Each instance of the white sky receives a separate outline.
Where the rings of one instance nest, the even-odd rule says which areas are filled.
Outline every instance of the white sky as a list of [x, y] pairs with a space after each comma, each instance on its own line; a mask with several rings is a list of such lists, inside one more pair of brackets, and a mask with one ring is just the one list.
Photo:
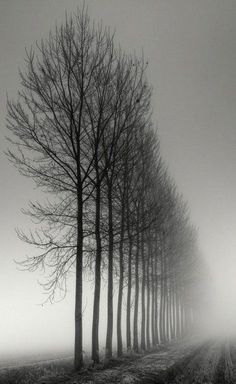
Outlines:
[[[236, 156], [236, 4], [235, 0], [93, 0], [87, 0], [91, 16], [115, 28], [117, 41], [127, 50], [141, 52], [142, 47], [149, 62], [148, 76], [154, 90], [153, 104], [154, 120], [158, 123], [162, 153], [177, 184], [189, 202], [193, 221], [199, 228], [200, 247], [209, 264], [214, 283], [216, 310], [221, 315], [227, 312], [226, 323], [230, 317], [236, 318], [236, 254], [236, 178], [235, 174]], [[24, 179], [8, 163], [3, 153], [6, 147], [5, 110], [6, 91], [13, 97], [19, 88], [18, 67], [24, 67], [24, 48], [47, 34], [50, 28], [63, 19], [65, 11], [73, 11], [81, 2], [77, 0], [0, 0], [0, 104], [0, 132], [0, 227], [1, 252], [0, 257], [0, 356], [3, 351], [10, 351], [56, 347], [71, 347], [73, 340], [73, 288], [64, 302], [51, 306], [43, 307], [36, 305], [44, 300], [41, 289], [37, 284], [36, 275], [17, 271], [13, 259], [21, 259], [29, 251], [17, 240], [14, 230], [16, 226], [23, 227], [27, 225], [19, 209], [26, 206], [28, 200], [42, 196], [32, 186], [30, 180]], [[91, 334], [87, 324], [86, 333]]]

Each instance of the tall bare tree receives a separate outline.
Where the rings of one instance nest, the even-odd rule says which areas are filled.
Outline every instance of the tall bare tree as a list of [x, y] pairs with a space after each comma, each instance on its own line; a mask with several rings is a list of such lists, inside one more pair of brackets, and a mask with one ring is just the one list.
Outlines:
[[[160, 158], [158, 138], [151, 122], [150, 111], [151, 89], [146, 80], [145, 71], [147, 64], [144, 59], [124, 54], [114, 41], [114, 37], [109, 29], [91, 22], [87, 12], [84, 8], [74, 15], [66, 18], [65, 23], [50, 33], [48, 38], [27, 52], [25, 70], [20, 73], [22, 88], [16, 101], [8, 100], [8, 124], [11, 146], [8, 156], [22, 174], [33, 179], [38, 187], [52, 197], [44, 204], [39, 202], [31, 203], [24, 212], [39, 223], [39, 228], [28, 235], [19, 231], [20, 239], [39, 248], [39, 255], [23, 260], [22, 265], [30, 270], [41, 268], [50, 269], [44, 286], [49, 293], [49, 299], [54, 300], [58, 288], [65, 292], [68, 273], [75, 268], [75, 369], [83, 367], [83, 344], [82, 311], [83, 273], [87, 258], [95, 265], [92, 337], [92, 360], [99, 363], [99, 325], [101, 274], [103, 266], [108, 268], [106, 357], [112, 357], [113, 323], [114, 264], [117, 270], [118, 299], [117, 312], [117, 353], [122, 356], [123, 350], [122, 315], [125, 284], [127, 280], [126, 331], [127, 349], [138, 351], [140, 344], [143, 351], [151, 347], [156, 348], [159, 341], [167, 342], [189, 331], [193, 320], [194, 309], [190, 304], [190, 297], [195, 294], [193, 286], [197, 279], [197, 263], [192, 255], [197, 255], [194, 231], [189, 221], [186, 207]], [[131, 323], [132, 314], [131, 300], [134, 299], [133, 327]]]

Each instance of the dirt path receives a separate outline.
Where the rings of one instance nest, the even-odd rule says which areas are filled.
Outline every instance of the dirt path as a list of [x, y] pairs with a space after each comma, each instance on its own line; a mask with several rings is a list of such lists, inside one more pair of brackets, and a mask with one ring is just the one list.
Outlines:
[[37, 383], [44, 384], [56, 384], [60, 383], [64, 384], [82, 384], [121, 383], [126, 384], [131, 383], [145, 383], [148, 381], [155, 382], [156, 375], [161, 372], [165, 372], [167, 368], [168, 368], [191, 353], [196, 350], [196, 343], [189, 344], [189, 343], [178, 345], [180, 344], [174, 344], [160, 348], [157, 352], [144, 355], [125, 356], [121, 359], [116, 359], [110, 362], [108, 367], [104, 368], [102, 364], [94, 367], [90, 366], [84, 369], [79, 373], [68, 373], [64, 375], [46, 375], [38, 379]]
[[149, 384], [209, 384], [231, 384], [236, 383], [236, 346], [232, 345], [228, 342], [210, 341], [200, 345], [191, 345], [173, 346], [164, 351], [144, 356], [137, 360], [117, 367], [94, 373], [85, 379], [74, 376], [68, 383], [72, 384], [93, 383], [99, 384], [106, 383], [119, 383], [126, 384], [130, 383]]
[[215, 342], [210, 342], [203, 345], [188, 356], [175, 364], [164, 372], [157, 375], [155, 382], [161, 384], [188, 384], [192, 383], [197, 384], [232, 384], [236, 383], [236, 347], [229, 342], [225, 342], [213, 341]]
[[164, 372], [179, 361], [183, 359], [191, 353], [195, 352], [196, 348], [196, 344], [189, 345], [191, 344], [174, 345], [167, 347], [169, 348], [162, 349], [155, 353], [150, 354], [137, 358], [132, 361], [128, 360], [123, 362], [117, 366], [105, 370], [90, 372], [81, 376], [75, 375], [66, 383], [71, 384], [85, 384], [120, 383], [124, 384], [147, 383], [156, 383], [156, 379], [160, 372]]

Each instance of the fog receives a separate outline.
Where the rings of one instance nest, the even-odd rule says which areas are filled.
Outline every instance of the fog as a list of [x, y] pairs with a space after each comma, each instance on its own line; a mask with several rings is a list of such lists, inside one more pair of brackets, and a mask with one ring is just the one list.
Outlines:
[[215, 271], [211, 276], [212, 281], [209, 287], [209, 293], [208, 306], [201, 316], [201, 320], [202, 322], [200, 330], [205, 337], [236, 337], [235, 323], [236, 321], [235, 298], [236, 284], [234, 280], [235, 272], [234, 264], [233, 263], [229, 266], [223, 266]]
[[[100, 0], [95, 2], [87, 0], [86, 3], [92, 16], [115, 28], [117, 40], [125, 50], [143, 51], [149, 62], [148, 73], [149, 81], [153, 87], [153, 117], [158, 126], [162, 154], [179, 189], [188, 201], [190, 209], [192, 222], [197, 226], [199, 235], [199, 246], [205, 262], [208, 278], [204, 285], [203, 305], [199, 309], [199, 320], [195, 330], [206, 337], [227, 336], [236, 338], [236, 179], [235, 175], [236, 155], [236, 39], [236, 4], [234, 0], [177, 0], [150, 0], [146, 2], [135, 0]], [[36, 189], [31, 181], [22, 177], [8, 162], [4, 154], [7, 144], [5, 139], [6, 91], [12, 98], [19, 88], [18, 67], [24, 67], [25, 47], [47, 35], [49, 29], [62, 20], [66, 11], [73, 11], [82, 1], [66, 0], [36, 1], [13, 0], [0, 2], [0, 49], [1, 95], [0, 180], [1, 243], [0, 266], [0, 357], [12, 355], [64, 352], [71, 354], [73, 350], [74, 324], [74, 275], [70, 279], [66, 298], [58, 303], [42, 305], [45, 295], [37, 280], [43, 280], [43, 274], [18, 271], [14, 260], [21, 260], [32, 251], [17, 239], [14, 229], [18, 227], [29, 228], [31, 224], [20, 211], [31, 200], [44, 199], [44, 194]], [[90, 350], [93, 284], [89, 281], [85, 284], [84, 297], [84, 342], [86, 351]], [[100, 334], [102, 345], [105, 338], [106, 316], [106, 287], [102, 292]]]

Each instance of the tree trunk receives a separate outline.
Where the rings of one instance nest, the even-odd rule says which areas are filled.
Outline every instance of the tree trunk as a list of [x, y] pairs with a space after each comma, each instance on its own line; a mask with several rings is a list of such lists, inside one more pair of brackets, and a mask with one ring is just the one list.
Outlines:
[[164, 339], [164, 269], [163, 262], [164, 264], [163, 255], [163, 251], [161, 248], [161, 281], [160, 298], [160, 340], [162, 344], [165, 340]]
[[138, 314], [139, 294], [139, 211], [138, 209], [137, 220], [137, 225], [136, 229], [137, 233], [136, 238], [136, 243], [137, 249], [136, 247], [135, 268], [135, 299], [134, 310], [133, 329], [133, 348], [135, 352], [138, 352], [139, 348], [138, 341]]
[[127, 350], [130, 351], [131, 349], [131, 296], [132, 276], [132, 268], [131, 270], [132, 264], [132, 239], [133, 238], [129, 237], [129, 246], [128, 265], [128, 278], [127, 297], [127, 308], [126, 327], [126, 334], [127, 346]]
[[95, 363], [99, 363], [99, 318], [100, 300], [101, 278], [101, 245], [100, 222], [100, 208], [101, 203], [100, 199], [101, 189], [100, 183], [101, 182], [97, 181], [96, 190], [96, 211], [95, 226], [96, 248], [95, 274], [95, 281], [94, 298], [93, 313], [92, 336], [92, 359]]
[[154, 283], [154, 293], [155, 311], [155, 338], [156, 344], [159, 344], [159, 337], [160, 331], [159, 333], [160, 325], [160, 307], [158, 313], [158, 262], [157, 258], [158, 252], [158, 245], [156, 240], [155, 245], [156, 246], [154, 260], [155, 267], [154, 278], [155, 278]]
[[107, 304], [107, 323], [106, 346], [106, 357], [111, 359], [112, 355], [112, 347], [113, 325], [113, 250], [114, 246], [113, 231], [113, 217], [112, 194], [112, 184], [108, 182], [108, 213], [109, 229], [109, 233], [108, 256], [108, 281]]
[[166, 278], [166, 338], [168, 342], [170, 339], [170, 302], [169, 289], [168, 278]]
[[164, 278], [163, 285], [163, 340], [165, 344], [167, 340], [167, 284], [166, 280], [167, 280], [165, 264], [165, 256], [163, 259], [164, 270], [163, 271], [163, 280]]
[[185, 327], [185, 310], [183, 302], [183, 300], [181, 300], [181, 337], [184, 337]]
[[172, 277], [170, 289], [170, 296], [171, 314], [171, 339], [173, 340], [175, 337], [175, 311], [174, 294], [174, 280], [173, 271], [172, 273]]
[[120, 236], [119, 253], [119, 270], [120, 274], [119, 279], [118, 303], [117, 308], [117, 355], [118, 357], [122, 356], [123, 352], [122, 331], [121, 327], [122, 307], [123, 291], [124, 269], [123, 253], [124, 237], [124, 216], [125, 210], [124, 201], [122, 205], [121, 220], [121, 232]]
[[[146, 347], [145, 336], [145, 320], [146, 322], [145, 315], [145, 279], [146, 271], [145, 273], [146, 267], [145, 269], [146, 262], [145, 264], [144, 245], [144, 236], [143, 231], [142, 229], [141, 236], [141, 249], [142, 269], [142, 279], [141, 298], [141, 323], [141, 347], [142, 351], [145, 351]], [[143, 214], [143, 208], [142, 210], [142, 216]]]
[[153, 252], [152, 251], [151, 258], [151, 280], [152, 294], [152, 298], [151, 315], [151, 319], [152, 337], [152, 347], [156, 348], [157, 341], [155, 317], [156, 307], [157, 303], [155, 291], [155, 265], [154, 258], [155, 256]]
[[147, 263], [146, 276], [147, 296], [147, 308], [146, 327], [146, 337], [147, 349], [150, 349], [150, 279], [149, 275], [150, 271], [150, 256], [151, 258], [150, 251], [150, 244], [148, 248], [148, 253], [147, 257], [148, 257]]
[[176, 294], [175, 290], [176, 292], [175, 279], [175, 274], [173, 277], [173, 290], [172, 295], [173, 299], [172, 297], [173, 303], [173, 337], [175, 340], [176, 336]]
[[74, 366], [75, 370], [81, 369], [83, 365], [83, 341], [82, 336], [83, 338], [82, 325], [82, 290], [83, 286], [82, 283], [83, 261], [83, 208], [82, 193], [82, 189], [77, 191], [77, 206], [78, 204], [77, 211], [78, 209], [77, 218], [77, 241], [76, 264], [76, 289], [75, 296], [76, 294], [75, 301], [75, 334], [74, 357]]
[[177, 285], [176, 290], [176, 322], [177, 332], [176, 330], [177, 335], [177, 339], [179, 339], [181, 335], [181, 329], [180, 312], [180, 302], [179, 289]]
[[166, 336], [166, 341], [168, 342], [170, 339], [170, 295], [169, 288], [170, 290], [169, 284], [170, 286], [169, 267], [169, 259], [167, 254], [166, 253], [165, 262], [165, 273], [166, 277], [165, 282], [166, 289], [165, 287], [166, 297]]

